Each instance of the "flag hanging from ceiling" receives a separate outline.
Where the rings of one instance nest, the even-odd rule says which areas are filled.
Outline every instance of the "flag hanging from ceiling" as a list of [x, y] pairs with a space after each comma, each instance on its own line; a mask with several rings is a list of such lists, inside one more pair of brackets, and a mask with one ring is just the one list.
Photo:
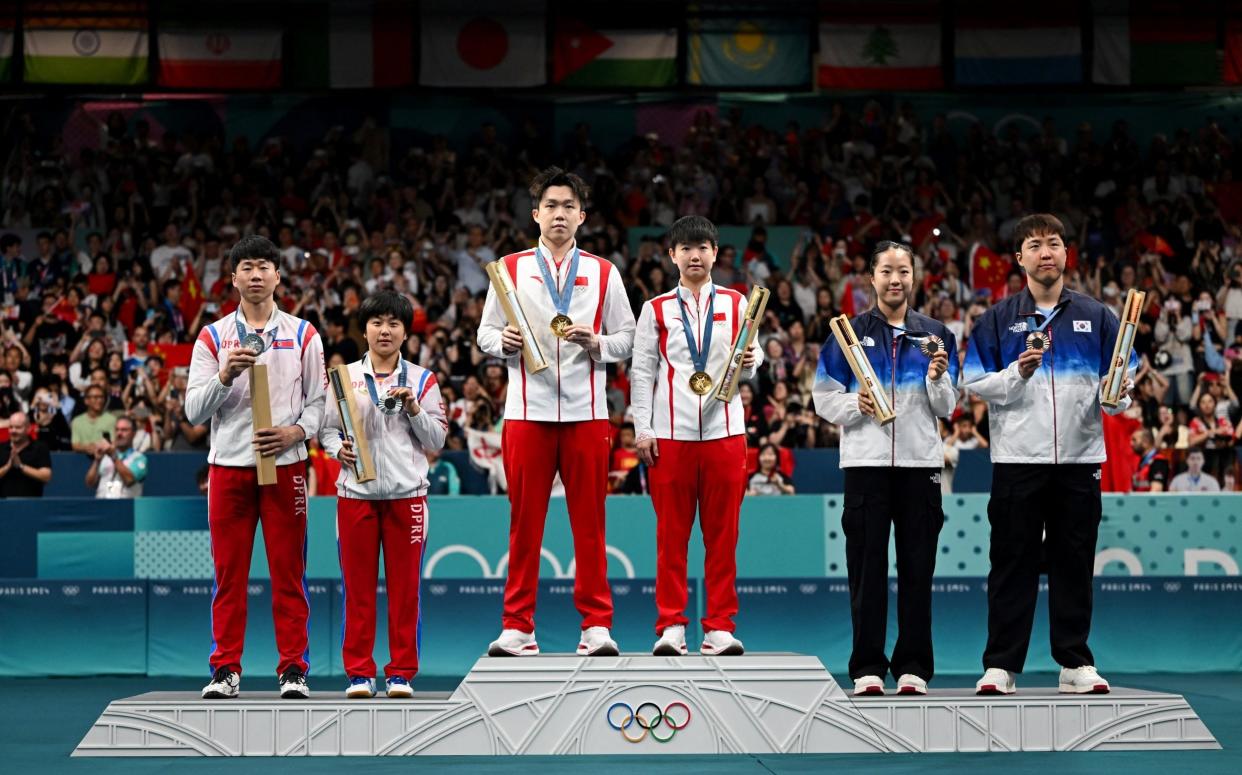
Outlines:
[[956, 83], [963, 86], [1074, 83], [1082, 81], [1082, 33], [1073, 4], [1062, 7], [1055, 4], [1042, 6], [1037, 19], [1021, 14], [1015, 8], [963, 13], [957, 21], [954, 40], [955, 54], [954, 68]]
[[[941, 65], [941, 30], [937, 5], [926, 3], [893, 3], [860, 5], [832, 3], [823, 6], [819, 30], [819, 50], [818, 85], [825, 88], [846, 89], [935, 89], [944, 87]], [[871, 11], [871, 15], [859, 14], [859, 9]]]
[[1105, 6], [1110, 13], [1097, 15], [1094, 20], [1094, 59], [1092, 79], [1096, 84], [1153, 86], [1208, 85], [1221, 82], [1221, 70], [1217, 57], [1217, 28], [1214, 9], [1200, 5], [1148, 3], [1141, 8], [1130, 8], [1130, 14], [1114, 13], [1119, 9], [1123, 11], [1129, 6], [1123, 3]]
[[28, 83], [136, 85], [148, 81], [148, 31], [146, 2], [82, 2], [78, 3], [28, 2], [24, 8], [23, 44], [24, 48], [24, 78]]
[[795, 87], [807, 85], [810, 77], [810, 32], [804, 19], [783, 17], [722, 17], [707, 16], [689, 19], [687, 79], [691, 85], [746, 88], [755, 87]]
[[553, 82], [574, 87], [662, 87], [675, 85], [678, 36], [676, 28], [650, 29], [622, 29], [598, 28], [583, 21], [568, 20], [558, 22], [553, 45]]
[[547, 83], [547, 63], [545, 21], [545, 3], [541, 0], [513, 0], [470, 3], [465, 13], [461, 3], [450, 0], [423, 0], [420, 36], [420, 84], [439, 87], [477, 87], [486, 88], [539, 86]]
[[398, 0], [340, 0], [303, 6], [299, 15], [287, 21], [286, 82], [293, 87], [314, 89], [389, 88], [413, 84], [414, 9], [412, 4]]
[[278, 28], [257, 29], [244, 27], [178, 27], [171, 24], [160, 26], [157, 38], [158, 54], [158, 83], [163, 86], [182, 88], [224, 89], [239, 88], [268, 89], [281, 86], [282, 58], [282, 31]]

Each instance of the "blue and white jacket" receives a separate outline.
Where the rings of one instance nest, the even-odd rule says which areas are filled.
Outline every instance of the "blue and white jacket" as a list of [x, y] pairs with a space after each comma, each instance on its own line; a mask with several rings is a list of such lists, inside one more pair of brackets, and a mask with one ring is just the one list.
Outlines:
[[[1062, 464], [1102, 463], [1106, 458], [1102, 429], [1100, 396], [1103, 376], [1107, 374], [1120, 324], [1117, 318], [1103, 303], [1083, 294], [1064, 288], [1047, 326], [1050, 343], [1040, 367], [1028, 381], [1019, 376], [1017, 360], [1025, 350], [1028, 332], [1045, 323], [1028, 288], [985, 311], [972, 328], [963, 371], [963, 387], [989, 403], [990, 455], [993, 463]], [[1121, 414], [1130, 404], [1129, 396], [1115, 409], [1104, 409], [1111, 414]], [[1138, 367], [1138, 357], [1132, 353], [1130, 361], [1131, 374]]]
[[[942, 469], [944, 464], [942, 439], [937, 417], [949, 417], [957, 404], [958, 360], [954, 335], [942, 323], [913, 311], [907, 312], [904, 329], [892, 327], [876, 308], [851, 319], [852, 326], [880, 382], [889, 386], [889, 397], [897, 418], [885, 428], [858, 409], [858, 386], [848, 362], [834, 336], [830, 336], [822, 348], [813, 391], [815, 409], [822, 418], [841, 426], [840, 468], [888, 466]], [[921, 351], [922, 342], [931, 334], [941, 339], [949, 355], [947, 371], [934, 382], [927, 375], [930, 358]]]

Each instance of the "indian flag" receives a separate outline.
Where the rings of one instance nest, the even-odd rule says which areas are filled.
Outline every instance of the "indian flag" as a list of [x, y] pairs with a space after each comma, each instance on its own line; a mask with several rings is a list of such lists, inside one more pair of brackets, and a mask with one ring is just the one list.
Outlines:
[[278, 88], [281, 82], [282, 31], [278, 28], [264, 29], [232, 28], [161, 29], [158, 34], [159, 68], [158, 82], [164, 86], [190, 88]]
[[571, 87], [660, 87], [673, 85], [676, 80], [676, 62], [678, 47], [677, 29], [624, 29], [598, 30], [580, 21], [566, 21], [558, 24], [553, 51], [554, 82]]
[[148, 80], [148, 36], [146, 20], [140, 17], [116, 17], [94, 16], [72, 17], [34, 16], [24, 23], [24, 57], [25, 81], [31, 83], [66, 84], [104, 84], [131, 85], [143, 83]]

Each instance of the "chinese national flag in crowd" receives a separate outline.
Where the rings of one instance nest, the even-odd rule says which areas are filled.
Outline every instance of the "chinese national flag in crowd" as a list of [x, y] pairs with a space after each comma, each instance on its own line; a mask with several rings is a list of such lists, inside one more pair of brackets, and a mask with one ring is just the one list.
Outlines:
[[205, 301], [204, 291], [191, 261], [186, 261], [184, 275], [181, 288], [180, 308], [187, 326], [191, 325]]
[[972, 247], [970, 253], [970, 278], [971, 286], [977, 291], [988, 289], [994, 301], [1001, 298], [1004, 294], [1008, 275], [1012, 265], [1009, 259], [993, 251], [982, 243], [975, 243]]
[[1141, 232], [1137, 238], [1144, 250], [1150, 253], [1157, 253], [1164, 256], [1170, 257], [1174, 255], [1174, 251], [1170, 244], [1162, 237], [1146, 232]]

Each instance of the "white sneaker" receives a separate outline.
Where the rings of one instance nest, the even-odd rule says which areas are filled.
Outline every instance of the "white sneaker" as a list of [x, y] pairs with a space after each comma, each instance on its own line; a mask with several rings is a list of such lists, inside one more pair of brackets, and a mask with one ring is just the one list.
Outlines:
[[729, 632], [721, 630], [707, 632], [700, 648], [700, 654], [711, 656], [738, 656], [744, 654], [744, 647], [742, 642]]
[[578, 655], [587, 656], [619, 656], [619, 649], [617, 643], [611, 639], [609, 629], [600, 625], [582, 630], [580, 642], [577, 648]]
[[927, 682], [919, 676], [912, 674], [903, 674], [899, 679], [897, 693], [900, 695], [927, 695]]
[[661, 636], [653, 647], [652, 654], [656, 656], [677, 656], [687, 654], [688, 650], [685, 637], [685, 627], [681, 625], [674, 625], [665, 628]]
[[202, 691], [202, 699], [227, 699], [236, 698], [239, 694], [239, 688], [240, 678], [239, 674], [225, 667], [221, 667], [215, 671], [211, 680]]
[[529, 633], [514, 629], [503, 629], [499, 637], [489, 645], [488, 656], [495, 657], [520, 656], [531, 656], [539, 654], [539, 648], [533, 632]]
[[1088, 665], [1076, 668], [1061, 668], [1059, 682], [1059, 693], [1094, 694], [1104, 694], [1110, 692], [1110, 686], [1107, 680], [1100, 676], [1094, 666]]
[[305, 674], [296, 667], [291, 667], [280, 676], [279, 681], [280, 695], [282, 699], [306, 699], [310, 697], [310, 692]]
[[1016, 693], [1016, 685], [1015, 674], [1001, 668], [987, 668], [984, 674], [976, 684], [976, 695], [1007, 695]]
[[354, 676], [350, 678], [350, 683], [346, 691], [346, 697], [350, 699], [372, 698], [376, 695], [375, 682], [373, 679], [361, 676]]
[[873, 675], [865, 675], [854, 680], [853, 696], [879, 696], [885, 694], [884, 683], [883, 679], [879, 676]]
[[408, 699], [413, 697], [413, 691], [409, 682], [401, 676], [391, 676], [386, 679], [386, 693], [389, 698], [395, 698]]

